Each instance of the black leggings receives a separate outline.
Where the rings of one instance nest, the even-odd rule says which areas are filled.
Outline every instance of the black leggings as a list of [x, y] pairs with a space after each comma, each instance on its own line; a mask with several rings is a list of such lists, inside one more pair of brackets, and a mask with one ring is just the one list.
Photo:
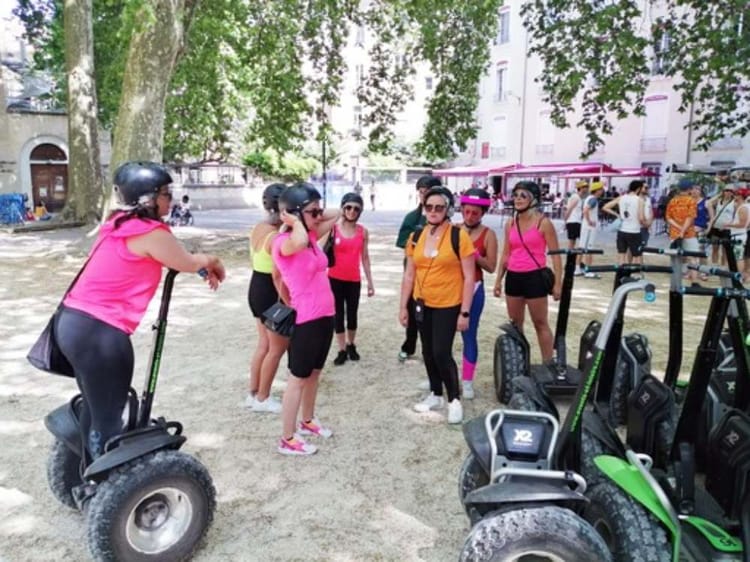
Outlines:
[[453, 357], [453, 342], [455, 335], [460, 306], [445, 308], [433, 308], [425, 306], [423, 322], [418, 325], [422, 346], [423, 357], [430, 383], [430, 389], [437, 396], [442, 396], [444, 385], [447, 391], [447, 397], [449, 402], [459, 397], [458, 369]]
[[77, 310], [63, 307], [57, 318], [55, 329], [57, 344], [74, 369], [76, 381], [83, 397], [83, 406], [80, 419], [82, 441], [93, 459], [103, 454], [106, 441], [123, 430], [122, 417], [133, 375], [134, 355], [129, 335], [123, 331]]
[[[344, 333], [345, 329], [351, 331], [356, 331], [358, 324], [357, 318], [361, 287], [361, 282], [344, 281], [332, 278], [330, 278], [330, 283], [335, 302], [335, 314], [334, 331], [338, 334]], [[346, 313], [346, 328], [344, 324], [344, 317]]]

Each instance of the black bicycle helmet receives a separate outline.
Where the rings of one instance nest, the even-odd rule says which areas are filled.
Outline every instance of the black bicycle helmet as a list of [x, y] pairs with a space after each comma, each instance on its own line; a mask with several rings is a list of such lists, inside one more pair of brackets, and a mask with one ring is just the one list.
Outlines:
[[435, 176], [429, 175], [424, 175], [419, 178], [416, 183], [416, 189], [425, 188], [430, 189], [442, 185], [440, 178]]
[[267, 211], [273, 213], [279, 213], [279, 206], [278, 202], [281, 194], [287, 187], [285, 184], [279, 183], [272, 183], [266, 187], [263, 193], [262, 200], [263, 208]]
[[460, 198], [460, 204], [474, 205], [485, 208], [489, 208], [492, 204], [491, 196], [487, 190], [479, 188], [472, 188], [465, 191]]
[[431, 196], [436, 195], [441, 195], [445, 200], [447, 208], [453, 208], [454, 204], [454, 198], [452, 193], [445, 187], [439, 185], [429, 189], [424, 196], [425, 203]]
[[364, 207], [364, 203], [362, 198], [359, 194], [352, 192], [344, 194], [341, 200], [341, 208], [348, 203], [356, 203], [362, 208]]
[[114, 175], [115, 190], [120, 201], [123, 205], [132, 206], [143, 205], [153, 198], [161, 187], [173, 183], [172, 178], [164, 166], [153, 162], [141, 161], [127, 162], [118, 167]]
[[533, 197], [532, 206], [540, 205], [541, 199], [541, 191], [537, 183], [530, 181], [521, 181], [514, 186], [512, 192], [513, 193], [520, 189], [524, 190], [530, 193]]
[[321, 196], [317, 189], [312, 184], [305, 182], [299, 182], [286, 188], [279, 196], [278, 203], [280, 209], [284, 209], [289, 213], [300, 215], [304, 207], [314, 201], [320, 200]]

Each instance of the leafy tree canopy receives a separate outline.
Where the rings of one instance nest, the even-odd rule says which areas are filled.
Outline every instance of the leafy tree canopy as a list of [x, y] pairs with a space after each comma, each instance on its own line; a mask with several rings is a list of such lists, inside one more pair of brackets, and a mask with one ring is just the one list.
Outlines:
[[575, 125], [586, 128], [589, 155], [604, 142], [603, 137], [613, 131], [613, 119], [622, 119], [631, 114], [644, 115], [644, 97], [653, 73], [672, 78], [675, 90], [680, 94], [680, 112], [692, 112], [691, 121], [697, 149], [706, 149], [715, 141], [726, 136], [744, 137], [750, 130], [750, 33], [747, 0], [530, 0], [523, 5], [521, 13], [530, 36], [531, 52], [539, 56], [544, 65], [544, 72], [539, 78], [551, 107], [551, 118], [558, 127], [566, 127], [571, 114], [581, 107], [580, 119]]
[[[371, 65], [357, 93], [364, 108], [370, 149], [385, 152], [394, 140], [392, 131], [397, 114], [413, 94], [410, 80], [417, 64], [429, 64], [434, 74], [436, 86], [428, 107], [429, 121], [417, 149], [426, 159], [446, 159], [463, 149], [476, 132], [474, 113], [478, 100], [478, 83], [489, 62], [488, 38], [495, 31], [497, 9], [503, 0], [307, 0], [201, 0], [187, 31], [186, 47], [171, 77], [165, 117], [165, 159], [223, 159], [242, 152], [241, 147], [247, 143], [285, 153], [300, 147], [307, 139], [329, 139], [332, 133], [327, 109], [338, 104], [347, 65], [342, 55], [353, 25], [362, 26], [369, 38]], [[112, 128], [117, 113], [129, 40], [134, 30], [134, 14], [144, 6], [144, 0], [93, 0], [95, 57], [100, 122]], [[24, 21], [29, 41], [35, 46], [36, 66], [54, 72], [64, 93], [62, 17], [62, 0], [19, 0], [15, 13]]]

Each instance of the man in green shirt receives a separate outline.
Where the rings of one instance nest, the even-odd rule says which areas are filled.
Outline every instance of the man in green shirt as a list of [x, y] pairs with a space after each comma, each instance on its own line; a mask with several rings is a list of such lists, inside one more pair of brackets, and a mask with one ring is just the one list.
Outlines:
[[[425, 175], [418, 179], [416, 185], [418, 202], [418, 206], [404, 217], [397, 237], [396, 246], [400, 248], [405, 248], [409, 237], [414, 231], [422, 228], [426, 221], [425, 217], [422, 210], [423, 198], [426, 192], [432, 187], [441, 185], [441, 180], [437, 177], [429, 175]], [[414, 315], [414, 301], [410, 298], [408, 305], [409, 318], [408, 325], [406, 329], [406, 337], [397, 358], [402, 362], [415, 354], [418, 335], [418, 330]]]

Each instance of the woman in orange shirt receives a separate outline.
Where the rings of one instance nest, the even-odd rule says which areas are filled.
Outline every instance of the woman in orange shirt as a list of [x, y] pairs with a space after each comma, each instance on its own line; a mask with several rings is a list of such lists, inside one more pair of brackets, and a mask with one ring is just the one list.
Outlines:
[[399, 320], [404, 327], [408, 322], [407, 304], [411, 295], [416, 302], [416, 316], [422, 344], [422, 352], [430, 384], [430, 393], [425, 399], [414, 406], [414, 410], [421, 413], [440, 408], [444, 405], [443, 388], [447, 391], [448, 407], [448, 423], [461, 423], [463, 416], [460, 394], [457, 365], [452, 355], [453, 342], [456, 331], [465, 331], [468, 327], [474, 286], [475, 266], [475, 248], [466, 230], [458, 229], [458, 252], [453, 249], [453, 226], [450, 222], [454, 201], [452, 193], [440, 185], [429, 190], [424, 197], [424, 207], [427, 223], [418, 236], [416, 232], [411, 235], [406, 246], [406, 266], [402, 281]]

